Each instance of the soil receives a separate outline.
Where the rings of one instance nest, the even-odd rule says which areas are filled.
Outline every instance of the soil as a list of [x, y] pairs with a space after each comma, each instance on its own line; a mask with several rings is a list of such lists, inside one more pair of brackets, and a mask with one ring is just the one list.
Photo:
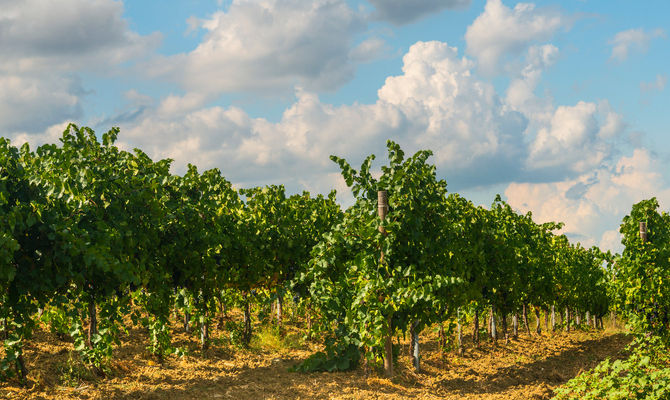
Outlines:
[[[23, 399], [170, 399], [255, 399], [547, 399], [551, 398], [553, 389], [584, 371], [592, 368], [607, 357], [620, 358], [630, 338], [618, 330], [562, 332], [529, 336], [524, 333], [507, 344], [501, 339], [495, 345], [485, 340], [478, 349], [473, 347], [470, 336], [464, 336], [465, 354], [460, 357], [454, 350], [444, 354], [438, 350], [436, 328], [421, 334], [422, 372], [415, 372], [408, 357], [408, 341], [400, 341], [402, 346], [393, 380], [384, 378], [379, 366], [360, 367], [354, 371], [329, 373], [303, 373], [289, 372], [289, 368], [319, 349], [318, 345], [310, 342], [290, 346], [264, 345], [262, 340], [247, 350], [234, 347], [220, 340], [204, 353], [199, 350], [196, 335], [188, 335], [175, 326], [175, 343], [189, 349], [189, 355], [180, 358], [172, 357], [161, 363], [146, 351], [147, 335], [135, 328], [122, 338], [122, 343], [116, 351], [108, 373], [105, 377], [96, 375], [78, 362], [72, 345], [43, 330], [38, 331], [26, 347], [26, 360], [29, 371], [28, 384], [23, 388], [14, 380], [0, 384], [0, 398]], [[286, 333], [277, 340], [292, 334], [297, 337], [301, 329], [295, 324], [286, 326]], [[213, 330], [212, 338], [220, 337], [226, 333]]]

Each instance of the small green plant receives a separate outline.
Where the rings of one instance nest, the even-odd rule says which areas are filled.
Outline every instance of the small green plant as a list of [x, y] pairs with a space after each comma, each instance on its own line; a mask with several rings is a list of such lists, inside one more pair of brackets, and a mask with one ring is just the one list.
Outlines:
[[565, 385], [555, 390], [555, 400], [582, 399], [590, 400], [603, 399], [619, 400], [630, 399], [660, 400], [670, 398], [670, 358], [667, 353], [667, 349], [659, 339], [653, 336], [649, 338], [639, 337], [626, 349], [631, 352], [629, 358], [612, 361], [608, 358], [593, 369], [582, 374], [571, 380]]
[[48, 325], [50, 332], [58, 337], [59, 340], [65, 341], [69, 339], [69, 327], [71, 324], [72, 317], [68, 311], [61, 308], [48, 306], [44, 310], [41, 316], [41, 321]]
[[67, 361], [62, 363], [57, 366], [59, 384], [71, 387], [75, 387], [79, 385], [84, 381], [94, 380], [95, 376], [92, 372], [83, 362], [77, 353], [73, 352], [69, 352]]
[[300, 335], [287, 333], [275, 325], [265, 325], [256, 333], [251, 343], [252, 347], [258, 348], [275, 350], [275, 351], [300, 348], [304, 342], [304, 338]]
[[[441, 342], [442, 347], [441, 349], [444, 354], [453, 350], [457, 348], [455, 333], [456, 327], [456, 323], [454, 320], [450, 320], [443, 324], [444, 334], [444, 338], [442, 344]], [[480, 337], [485, 338], [487, 333], [485, 328], [480, 328]], [[433, 328], [433, 332], [435, 333], [439, 332], [439, 325], [437, 325]]]
[[325, 372], [346, 371], [357, 367], [361, 357], [359, 349], [351, 343], [348, 347], [338, 348], [336, 352], [332, 352], [328, 354], [324, 352], [317, 352], [309, 357], [301, 363], [288, 369], [293, 372]]
[[252, 339], [251, 346], [255, 348], [262, 348], [266, 349], [279, 350], [284, 348], [283, 342], [280, 331], [275, 327], [277, 326], [265, 325], [258, 330]]
[[244, 328], [243, 324], [236, 322], [232, 320], [227, 320], [229, 321], [225, 321], [224, 328], [229, 333], [228, 337], [230, 344], [236, 347], [244, 347]]

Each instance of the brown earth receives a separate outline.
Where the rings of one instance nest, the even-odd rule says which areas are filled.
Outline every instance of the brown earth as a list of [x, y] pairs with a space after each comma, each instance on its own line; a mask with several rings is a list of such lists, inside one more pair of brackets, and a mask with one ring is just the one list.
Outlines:
[[[26, 359], [29, 372], [28, 384], [24, 389], [15, 380], [0, 384], [0, 398], [15, 399], [199, 399], [521, 399], [550, 399], [554, 388], [605, 359], [621, 357], [623, 348], [631, 341], [625, 334], [614, 330], [531, 335], [520, 334], [520, 338], [506, 345], [500, 340], [497, 345], [485, 341], [478, 350], [472, 347], [469, 335], [465, 337], [466, 351], [464, 357], [451, 352], [443, 356], [437, 350], [437, 336], [433, 328], [422, 337], [422, 372], [416, 373], [411, 366], [406, 341], [403, 345], [396, 368], [396, 376], [391, 380], [383, 378], [378, 367], [362, 368], [348, 372], [326, 373], [297, 373], [288, 371], [289, 367], [304, 359], [319, 348], [315, 343], [298, 344], [298, 327], [287, 326], [287, 334], [281, 337], [268, 334], [268, 329], [250, 350], [241, 350], [219, 340], [214, 347], [203, 354], [198, 349], [195, 337], [181, 333], [175, 334], [175, 343], [189, 349], [189, 355], [159, 363], [146, 351], [146, 334], [139, 330], [133, 330], [123, 338], [111, 364], [111, 372], [105, 377], [96, 376], [78, 362], [72, 344], [60, 341], [53, 335], [44, 331], [38, 331], [26, 348]], [[287, 336], [295, 339], [293, 345], [285, 345]], [[212, 337], [223, 334], [215, 331]]]

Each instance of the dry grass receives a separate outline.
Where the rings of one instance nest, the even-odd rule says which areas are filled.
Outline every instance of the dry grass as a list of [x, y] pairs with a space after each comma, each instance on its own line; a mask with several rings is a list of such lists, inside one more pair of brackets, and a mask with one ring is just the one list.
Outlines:
[[[281, 335], [272, 327], [256, 326], [257, 335], [250, 350], [239, 349], [227, 344], [225, 339], [217, 340], [217, 345], [204, 353], [200, 352], [195, 336], [187, 335], [175, 326], [175, 342], [190, 352], [183, 358], [170, 358], [161, 364], [145, 350], [147, 335], [139, 329], [133, 329], [122, 341], [111, 364], [111, 373], [106, 377], [96, 376], [78, 361], [70, 343], [63, 342], [44, 330], [38, 331], [25, 350], [29, 372], [29, 386], [23, 389], [14, 380], [0, 385], [0, 398], [23, 399], [199, 399], [404, 399], [546, 399], [551, 397], [552, 389], [608, 357], [617, 357], [630, 339], [614, 329], [603, 332], [578, 332], [528, 336], [524, 335], [506, 345], [500, 340], [496, 346], [486, 341], [477, 350], [470, 345], [470, 337], [466, 336], [466, 353], [462, 357], [450, 352], [445, 357], [437, 350], [437, 336], [428, 329], [421, 343], [423, 372], [415, 373], [408, 357], [407, 343], [403, 343], [394, 379], [385, 379], [375, 367], [339, 373], [288, 373], [288, 368], [320, 349], [316, 344], [302, 342], [298, 325], [288, 325]], [[228, 333], [214, 330], [212, 338], [225, 337]]]

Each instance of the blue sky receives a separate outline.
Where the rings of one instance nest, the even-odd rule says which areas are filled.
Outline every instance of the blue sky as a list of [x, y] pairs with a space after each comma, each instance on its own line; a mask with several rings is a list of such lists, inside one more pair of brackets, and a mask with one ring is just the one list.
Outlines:
[[326, 192], [335, 187], [344, 205], [351, 199], [329, 154], [338, 154], [357, 164], [370, 152], [383, 157], [386, 139], [397, 140], [408, 153], [425, 147], [433, 150], [439, 176], [446, 179], [450, 188], [485, 206], [500, 192], [518, 211], [532, 211], [538, 221], [557, 220], [566, 222], [564, 230], [574, 241], [619, 250], [618, 223], [636, 201], [656, 195], [666, 211], [670, 207], [668, 113], [670, 102], [667, 85], [670, 63], [670, 2], [591, 1], [425, 0], [306, 0], [162, 1], [65, 0], [58, 2], [29, 0], [4, 4], [0, 17], [0, 136], [35, 145], [55, 141], [69, 121], [90, 126], [100, 133], [120, 125], [119, 145], [128, 149], [139, 147], [155, 158], [172, 158], [174, 173], [182, 173], [189, 162], [203, 169], [216, 167], [239, 187], [283, 182], [292, 191]]

